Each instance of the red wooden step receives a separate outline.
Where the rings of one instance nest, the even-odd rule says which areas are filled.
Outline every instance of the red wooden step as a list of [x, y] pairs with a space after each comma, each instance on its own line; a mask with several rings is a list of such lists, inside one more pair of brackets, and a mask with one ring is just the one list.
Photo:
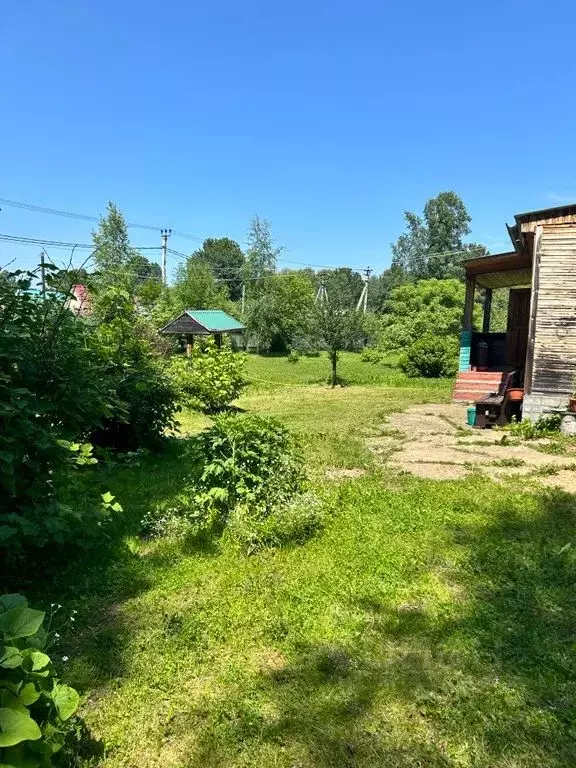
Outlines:
[[472, 371], [460, 371], [457, 375], [457, 379], [467, 380], [471, 380], [475, 379], [482, 380], [501, 380], [504, 375], [502, 372], [473, 371]]

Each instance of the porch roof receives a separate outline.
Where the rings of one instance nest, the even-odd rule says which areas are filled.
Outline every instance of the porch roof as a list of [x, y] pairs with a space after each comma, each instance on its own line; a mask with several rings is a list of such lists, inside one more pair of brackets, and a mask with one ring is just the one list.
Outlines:
[[513, 252], [495, 254], [479, 258], [467, 260], [463, 262], [467, 278], [474, 278], [477, 286], [484, 288], [500, 288], [530, 286], [532, 277], [532, 261], [531, 256], [525, 253]]

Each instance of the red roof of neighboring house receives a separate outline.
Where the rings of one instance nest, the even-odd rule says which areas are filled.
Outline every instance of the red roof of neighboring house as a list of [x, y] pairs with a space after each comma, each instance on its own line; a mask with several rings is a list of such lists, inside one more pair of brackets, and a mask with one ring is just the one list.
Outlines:
[[89, 292], [86, 286], [82, 284], [77, 284], [72, 287], [72, 293], [74, 297], [70, 302], [73, 310], [80, 314], [91, 314], [91, 305]]

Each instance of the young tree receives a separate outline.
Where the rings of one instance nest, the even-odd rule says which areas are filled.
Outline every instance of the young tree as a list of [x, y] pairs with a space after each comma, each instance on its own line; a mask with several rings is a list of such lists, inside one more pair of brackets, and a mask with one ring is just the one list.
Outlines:
[[136, 282], [133, 266], [134, 261], [138, 255], [137, 251], [130, 245], [127, 225], [123, 215], [114, 203], [108, 202], [106, 215], [101, 218], [98, 228], [91, 233], [95, 249], [94, 258], [95, 274], [95, 282], [97, 289], [101, 291], [111, 286], [116, 286], [133, 293]]
[[252, 282], [251, 289], [252, 293], [258, 293], [260, 289], [258, 282], [262, 277], [275, 271], [278, 258], [284, 249], [274, 245], [270, 223], [265, 219], [255, 216], [252, 220], [247, 236], [248, 246], [246, 257], [246, 268], [247, 276]]
[[127, 225], [123, 215], [115, 204], [108, 202], [106, 215], [102, 217], [98, 227], [92, 234], [93, 242], [95, 247], [94, 260], [95, 272], [89, 276], [88, 284], [95, 292], [93, 304], [94, 311], [98, 314], [100, 301], [110, 287], [114, 287], [126, 292], [133, 300], [137, 297], [142, 305], [151, 306], [161, 293], [161, 269], [158, 264], [149, 260], [130, 245]]
[[341, 351], [348, 349], [361, 341], [363, 333], [362, 326], [362, 315], [354, 309], [343, 309], [329, 303], [316, 307], [315, 316], [316, 335], [319, 345], [327, 350], [331, 365], [331, 385], [333, 389], [338, 382], [337, 365]]
[[206, 264], [211, 268], [216, 280], [221, 282], [228, 287], [230, 298], [234, 301], [239, 300], [242, 293], [243, 271], [245, 260], [244, 255], [238, 243], [228, 238], [209, 238], [204, 241], [201, 248], [196, 250], [191, 257]]

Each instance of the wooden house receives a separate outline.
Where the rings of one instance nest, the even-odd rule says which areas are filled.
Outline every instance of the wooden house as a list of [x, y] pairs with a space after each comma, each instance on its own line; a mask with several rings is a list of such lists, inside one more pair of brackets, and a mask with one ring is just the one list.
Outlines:
[[[496, 390], [504, 374], [516, 370], [519, 385], [524, 387], [523, 415], [534, 419], [550, 408], [566, 408], [569, 396], [574, 392], [576, 372], [576, 204], [515, 215], [515, 225], [507, 227], [514, 250], [465, 262], [466, 292], [463, 328], [461, 336], [459, 369], [454, 392], [454, 400], [475, 400]], [[500, 287], [510, 289], [506, 332], [492, 333], [490, 327], [492, 292]], [[473, 311], [477, 288], [484, 290], [484, 316], [481, 330], [473, 330]]]
[[242, 334], [246, 327], [234, 318], [221, 310], [197, 310], [187, 309], [159, 330], [163, 334], [183, 336], [186, 340], [186, 350], [189, 355], [195, 337], [213, 335], [217, 345], [221, 346], [223, 334]]

